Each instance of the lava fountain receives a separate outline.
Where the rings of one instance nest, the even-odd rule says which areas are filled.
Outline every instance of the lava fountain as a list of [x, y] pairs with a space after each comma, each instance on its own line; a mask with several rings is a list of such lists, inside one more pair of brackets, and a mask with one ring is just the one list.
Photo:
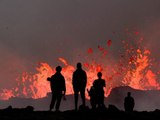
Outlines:
[[[134, 33], [122, 40], [121, 39], [122, 48], [120, 48], [118, 60], [113, 60], [111, 56], [111, 47], [114, 46], [114, 40], [107, 40], [105, 45], [98, 45], [96, 50], [92, 49], [93, 48], [88, 48], [87, 53], [83, 67], [87, 74], [87, 88], [91, 87], [93, 82], [97, 77], [97, 72], [101, 71], [103, 73], [103, 77], [106, 81], [106, 86], [105, 95], [108, 96], [112, 88], [120, 86], [129, 86], [135, 89], [146, 90], [156, 89], [158, 90], [160, 89], [160, 85], [157, 79], [159, 72], [153, 72], [152, 68], [152, 64], [151, 51], [143, 47], [143, 37], [140, 36], [139, 32], [134, 32]], [[45, 97], [50, 90], [50, 85], [46, 78], [50, 77], [50, 76], [55, 73], [55, 68], [52, 68], [48, 63], [40, 62], [35, 69], [36, 69], [36, 73], [27, 72], [23, 72], [21, 76], [17, 77], [16, 81], [18, 85], [14, 88], [10, 89], [3, 89], [0, 95], [0, 99], [6, 100], [12, 97], [21, 97], [38, 99], [39, 98]], [[75, 69], [75, 65], [71, 65], [65, 58], [62, 57], [57, 60], [64, 64], [62, 71], [63, 76], [64, 75], [66, 83], [66, 90], [67, 88], [66, 94], [73, 94], [72, 83], [72, 74]], [[133, 40], [131, 43], [131, 38]], [[87, 92], [86, 95], [87, 97]]]

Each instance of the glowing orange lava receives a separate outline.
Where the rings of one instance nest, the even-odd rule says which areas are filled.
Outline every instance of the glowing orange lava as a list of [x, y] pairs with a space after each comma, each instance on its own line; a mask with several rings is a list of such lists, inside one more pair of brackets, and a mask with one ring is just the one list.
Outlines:
[[[151, 63], [151, 51], [147, 49], [145, 49], [141, 46], [139, 41], [142, 41], [142, 37], [140, 35], [140, 39], [138, 40], [138, 44], [135, 48], [128, 40], [122, 40], [123, 47], [124, 51], [123, 53], [120, 53], [118, 62], [114, 62], [114, 60], [108, 60], [109, 53], [108, 50], [110, 48], [115, 44], [110, 40], [107, 41], [106, 47], [101, 47], [103, 46], [98, 45], [98, 51], [101, 54], [96, 54], [96, 59], [90, 58], [91, 53], [93, 55], [96, 50], [91, 49], [90, 47], [87, 51], [88, 55], [88, 60], [87, 61], [83, 63], [83, 67], [85, 71], [86, 69], [88, 79], [87, 84], [87, 88], [91, 87], [93, 82], [97, 77], [97, 72], [101, 71], [103, 73], [103, 77], [106, 81], [106, 89], [105, 94], [107, 97], [110, 93], [112, 88], [120, 86], [129, 86], [136, 89], [145, 90], [156, 89], [160, 89], [160, 85], [157, 80], [157, 75], [159, 75], [159, 72], [154, 72], [150, 69]], [[38, 72], [34, 73], [25, 72], [15, 80], [17, 81], [17, 87], [10, 89], [3, 89], [1, 94], [0, 92], [0, 99], [4, 99], [4, 100], [8, 99], [12, 97], [20, 97], [33, 98], [35, 99], [45, 97], [50, 90], [50, 85], [47, 79], [49, 77], [56, 72], [55, 71], [48, 63], [39, 63], [35, 70]], [[73, 72], [75, 69], [75, 65], [71, 65], [65, 58], [62, 57], [57, 59], [64, 64], [63, 71], [62, 69], [62, 74], [64, 75], [66, 82], [67, 91], [65, 92], [68, 94], [73, 94], [72, 83], [72, 76]], [[135, 32], [135, 36], [139, 36], [140, 32]], [[102, 59], [103, 62], [99, 62], [98, 63], [97, 58]], [[87, 97], [87, 92], [86, 95]]]

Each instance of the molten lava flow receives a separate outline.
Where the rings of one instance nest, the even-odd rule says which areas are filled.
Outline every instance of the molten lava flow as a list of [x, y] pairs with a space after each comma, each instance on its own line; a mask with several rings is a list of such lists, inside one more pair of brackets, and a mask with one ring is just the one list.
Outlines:
[[5, 89], [4, 88], [0, 94], [0, 96], [2, 100], [6, 100], [12, 97], [15, 97], [12, 90]]
[[149, 60], [149, 56], [151, 52], [148, 50], [142, 51], [139, 49], [138, 48], [137, 53], [135, 57], [135, 60], [129, 62], [129, 70], [127, 72], [126, 76], [125, 76], [123, 81], [124, 83], [125, 84], [132, 87], [133, 88], [142, 90], [155, 89], [159, 89], [160, 87], [157, 81], [156, 82], [156, 77], [155, 73], [154, 73], [149, 69], [148, 68], [150, 65]]
[[[113, 59], [110, 48], [111, 49], [114, 45], [112, 41], [113, 40], [109, 40], [102, 45], [98, 45], [97, 49], [93, 50], [93, 48], [89, 48], [87, 51], [87, 58], [83, 64], [83, 68], [87, 73], [87, 88], [89, 89], [92, 85], [94, 80], [97, 79], [97, 72], [103, 72], [103, 77], [106, 81], [106, 87], [105, 94], [107, 97], [110, 93], [112, 88], [120, 86], [129, 86], [136, 89], [145, 90], [156, 89], [160, 89], [160, 85], [157, 80], [157, 76], [160, 72], [153, 72], [151, 68], [152, 64], [151, 57], [151, 51], [143, 48], [142, 43], [144, 38], [138, 35], [141, 35], [137, 31], [133, 33], [136, 37], [140, 37], [136, 42], [135, 38], [133, 42], [131, 42], [130, 37], [122, 40], [122, 48], [118, 48], [123, 52], [120, 52], [117, 60]], [[55, 68], [52, 68], [49, 64], [45, 63], [39, 63], [36, 69], [36, 73], [24, 72], [16, 79], [17, 83], [17, 87], [10, 89], [3, 89], [0, 94], [0, 99], [8, 99], [11, 97], [20, 97], [33, 98], [35, 99], [45, 97], [50, 90], [50, 84], [47, 80], [47, 78], [52, 76], [55, 72]], [[64, 75], [66, 83], [67, 94], [73, 94], [72, 83], [72, 75], [76, 67], [72, 65], [64, 58], [62, 57], [57, 59], [64, 65], [62, 70], [62, 74]], [[127, 34], [129, 34], [128, 32], [127, 30]], [[86, 92], [86, 96], [88, 95]], [[114, 34], [115, 36], [115, 31]]]
[[[46, 63], [39, 63], [38, 67], [36, 67], [37, 73], [35, 74], [30, 73], [26, 73], [26, 72], [22, 74], [23, 75], [18, 78], [17, 77], [18, 87], [16, 91], [18, 92], [14, 93], [17, 95], [15, 96], [25, 97], [40, 98], [46, 96], [46, 94], [49, 90], [50, 92], [49, 84], [47, 80], [47, 77], [50, 77], [54, 72], [54, 70]], [[19, 94], [16, 94], [17, 93]]]

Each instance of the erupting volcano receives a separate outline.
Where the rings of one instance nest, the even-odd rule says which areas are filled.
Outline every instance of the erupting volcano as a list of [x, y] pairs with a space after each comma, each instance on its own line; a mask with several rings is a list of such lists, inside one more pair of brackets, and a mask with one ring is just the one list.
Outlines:
[[[84, 51], [84, 55], [79, 55], [84, 58], [83, 67], [87, 74], [88, 79], [87, 84], [87, 88], [91, 87], [93, 82], [97, 77], [97, 72], [101, 71], [103, 73], [103, 77], [106, 81], [106, 86], [105, 95], [108, 96], [113, 88], [120, 86], [129, 86], [135, 89], [144, 90], [149, 90], [153, 89], [158, 90], [160, 89], [160, 83], [158, 82], [158, 78], [159, 72], [157, 72], [154, 69], [155, 66], [153, 58], [151, 56], [152, 52], [150, 50], [143, 46], [144, 39], [139, 32], [130, 32], [126, 31], [123, 39], [119, 38], [115, 38], [121, 40], [121, 45], [118, 51], [118, 59], [112, 59], [112, 55], [113, 53], [111, 48], [115, 45], [114, 39], [112, 40], [105, 40], [103, 45], [97, 45], [97, 49], [94, 49], [95, 46], [88, 48], [88, 50]], [[16, 82], [17, 82], [17, 86], [11, 89], [3, 89], [0, 95], [0, 99], [6, 100], [12, 97], [20, 97], [33, 98], [35, 99], [45, 97], [48, 92], [50, 92], [50, 85], [48, 81], [47, 82], [47, 77], [50, 77], [55, 71], [55, 67], [51, 67], [48, 63], [40, 62], [35, 69], [36, 69], [36, 73], [27, 72], [23, 72], [21, 76], [17, 77]], [[63, 57], [56, 58], [57, 59], [63, 67], [62, 73], [65, 77], [67, 90], [67, 94], [73, 94], [72, 85], [72, 74], [75, 69], [75, 65], [70, 63]], [[116, 36], [116, 32], [112, 33]], [[87, 92], [86, 95], [87, 97]]]

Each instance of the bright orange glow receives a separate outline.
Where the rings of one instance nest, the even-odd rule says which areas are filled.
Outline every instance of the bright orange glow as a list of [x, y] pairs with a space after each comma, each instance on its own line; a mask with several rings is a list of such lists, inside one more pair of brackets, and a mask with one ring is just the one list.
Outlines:
[[4, 100], [6, 100], [12, 97], [15, 97], [12, 90], [4, 89], [3, 89], [2, 93], [0, 93], [1, 98]]
[[[158, 76], [160, 72], [159, 71], [155, 72], [152, 71], [151, 66], [151, 52], [149, 49], [145, 49], [139, 44], [143, 41], [142, 38], [144, 37], [140, 37], [137, 47], [134, 47], [128, 39], [126, 40], [122, 40], [123, 45], [122, 49], [124, 49], [124, 53], [120, 53], [119, 58], [119, 60], [115, 60], [108, 57], [110, 54], [108, 51], [109, 48], [112, 48], [114, 42], [111, 42], [114, 40], [108, 40], [107, 44], [105, 43], [106, 47], [98, 45], [98, 52], [101, 54], [97, 54], [96, 53], [96, 51], [91, 48], [90, 47], [87, 51], [87, 57], [88, 59], [83, 64], [83, 68], [87, 73], [88, 80], [87, 83], [87, 88], [91, 87], [94, 80], [97, 79], [97, 72], [101, 72], [103, 73], [103, 77], [106, 81], [106, 85], [105, 96], [109, 95], [112, 89], [112, 88], [120, 86], [129, 86], [133, 88], [143, 90], [160, 89], [160, 85], [158, 81], [157, 80], [157, 76]], [[35, 99], [45, 97], [48, 92], [50, 92], [50, 83], [46, 79], [55, 73], [55, 68], [53, 68], [47, 63], [39, 63], [37, 67], [34, 69], [36, 69], [36, 73], [24, 72], [16, 79], [17, 83], [16, 87], [10, 90], [6, 89], [3, 89], [2, 93], [0, 93], [0, 99], [4, 99], [5, 100], [10, 98], [11, 97], [20, 97], [33, 98]], [[74, 69], [75, 71], [75, 66], [71, 65], [65, 58], [61, 57], [57, 59], [64, 65], [62, 70], [62, 74], [64, 75], [66, 82], [66, 90], [67, 88], [66, 94], [73, 94], [72, 83], [72, 76]], [[96, 55], [96, 59], [90, 58], [90, 56], [95, 54]], [[140, 34], [139, 32], [135, 32], [136, 38]], [[97, 62], [97, 59], [99, 60], [99, 59], [103, 61], [104, 62]], [[85, 96], [88, 96], [87, 92]]]
[[67, 61], [63, 58], [59, 58], [59, 62], [60, 61], [65, 65], [67, 66], [68, 65]]
[[131, 63], [132, 66], [128, 66], [130, 67], [130, 70], [128, 70], [126, 75], [125, 76], [123, 81], [124, 83], [125, 84], [132, 87], [133, 88], [143, 90], [154, 89], [152, 88], [156, 89], [159, 89], [160, 87], [157, 81], [156, 82], [156, 77], [155, 73], [153, 73], [150, 69], [146, 69], [149, 67], [149, 57], [150, 51], [148, 50], [143, 51], [143, 52], [139, 49], [138, 48], [137, 53], [136, 60]]

